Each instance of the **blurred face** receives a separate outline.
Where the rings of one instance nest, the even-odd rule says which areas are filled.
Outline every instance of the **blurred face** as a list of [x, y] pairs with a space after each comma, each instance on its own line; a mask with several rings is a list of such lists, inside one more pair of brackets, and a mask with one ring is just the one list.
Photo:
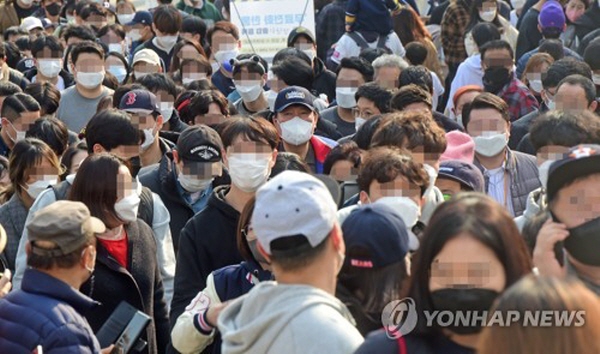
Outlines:
[[566, 16], [571, 23], [572, 23], [578, 20], [583, 14], [586, 10], [585, 4], [580, 0], [570, 0], [567, 4], [565, 8], [565, 12]]
[[393, 89], [398, 87], [399, 79], [401, 72], [400, 68], [394, 67], [382, 67], [377, 70], [375, 74], [374, 80], [377, 84], [383, 88], [389, 89]]
[[360, 97], [357, 101], [357, 105], [353, 111], [355, 117], [360, 117], [367, 120], [376, 115], [380, 115], [381, 111], [377, 108], [374, 102], [364, 97]]
[[[152, 74], [161, 72], [161, 68], [160, 65], [149, 63], [142, 61], [136, 63], [133, 67], [135, 73], [148, 74]], [[136, 75], [136, 77], [140, 76], [142, 75]]]
[[585, 91], [581, 86], [577, 85], [572, 85], [565, 83], [559, 87], [554, 98], [556, 103], [556, 108], [560, 110], [570, 111], [574, 111], [583, 110], [589, 109], [593, 111], [595, 108], [594, 104], [594, 109], [590, 109], [586, 96]]
[[443, 195], [445, 200], [449, 199], [453, 196], [461, 191], [461, 184], [454, 180], [439, 176], [436, 180], [435, 185], [441, 191]]
[[211, 79], [207, 72], [205, 67], [199, 63], [195, 62], [189, 62], [182, 66], [181, 67], [181, 78], [183, 83], [186, 84], [195, 81], [205, 79]]
[[181, 49], [178, 54], [178, 56], [180, 60], [191, 59], [198, 59], [203, 56], [197, 51], [197, 50], [194, 46], [190, 45], [186, 45], [181, 48]]
[[221, 112], [220, 106], [216, 103], [213, 102], [209, 104], [208, 111], [206, 114], [196, 116], [194, 122], [197, 126], [198, 124], [213, 125], [223, 123], [227, 117]]
[[484, 109], [475, 109], [471, 111], [470, 118], [467, 129], [470, 136], [474, 138], [483, 135], [488, 132], [501, 132], [506, 134], [510, 134], [510, 125], [497, 110], [489, 108]]
[[234, 36], [228, 33], [223, 31], [218, 30], [212, 33], [212, 39], [212, 46], [211, 46], [213, 54], [219, 51], [232, 50], [240, 47], [240, 41], [236, 40]]
[[244, 136], [240, 135], [234, 139], [233, 144], [226, 148], [226, 154], [224, 159], [225, 165], [229, 167], [229, 159], [234, 155], [244, 155], [250, 158], [258, 159], [264, 156], [270, 156], [271, 160], [269, 164], [271, 169], [276, 161], [277, 151], [272, 149], [266, 142], [261, 142], [251, 141]]
[[548, 63], [543, 63], [536, 67], [532, 68], [531, 72], [526, 73], [526, 77], [528, 82], [528, 85], [530, 89], [534, 94], [539, 95], [543, 89], [542, 84], [542, 78], [547, 71], [549, 67]]
[[26, 189], [26, 186], [42, 180], [47, 181], [56, 180], [58, 177], [58, 169], [52, 165], [48, 159], [44, 158], [42, 160], [28, 171], [27, 172], [24, 177], [25, 180], [23, 184]]
[[551, 208], [552, 211], [558, 220], [565, 225], [568, 229], [576, 227], [600, 216], [600, 189], [597, 187], [600, 182], [600, 174], [594, 174], [584, 178], [580, 179], [560, 189]]
[[514, 64], [509, 51], [506, 49], [493, 49], [485, 52], [485, 58], [482, 62], [482, 69], [484, 70], [488, 68], [495, 67], [503, 67], [507, 69], [511, 72]]
[[403, 176], [398, 176], [395, 180], [388, 182], [380, 183], [376, 180], [372, 181], [369, 187], [369, 199], [371, 203], [375, 203], [379, 199], [385, 197], [407, 197], [413, 200], [417, 205], [421, 205], [421, 191], [419, 187], [411, 183]]
[[358, 174], [358, 169], [354, 167], [353, 162], [346, 160], [338, 160], [332, 167], [329, 176], [339, 182], [356, 181]]
[[365, 83], [364, 79], [362, 75], [359, 71], [353, 69], [343, 68], [339, 71], [337, 78], [336, 85], [337, 88], [344, 87], [348, 87], [357, 88]]
[[470, 234], [463, 233], [451, 239], [445, 244], [440, 252], [435, 256], [431, 266], [431, 274], [429, 286], [431, 291], [447, 288], [455, 288], [457, 285], [494, 290], [498, 292], [502, 292], [506, 285], [506, 276], [503, 265], [491, 249], [471, 236]]
[[104, 62], [103, 58], [95, 54], [91, 53], [81, 53], [78, 57], [77, 61], [74, 65], [75, 72], [93, 73], [102, 72], [104, 69]]
[[129, 170], [126, 166], [120, 166], [117, 177], [117, 202], [130, 195], [136, 193], [137, 187], [137, 182], [133, 179]]

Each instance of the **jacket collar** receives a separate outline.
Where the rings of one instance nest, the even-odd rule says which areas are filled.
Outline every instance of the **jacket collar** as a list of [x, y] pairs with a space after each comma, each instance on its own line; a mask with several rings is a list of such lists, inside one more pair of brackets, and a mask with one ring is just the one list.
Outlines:
[[83, 315], [88, 311], [100, 304], [62, 281], [38, 270], [31, 268], [27, 268], [24, 273], [21, 287], [22, 291], [30, 293], [37, 294], [64, 301], [71, 306], [78, 312]]

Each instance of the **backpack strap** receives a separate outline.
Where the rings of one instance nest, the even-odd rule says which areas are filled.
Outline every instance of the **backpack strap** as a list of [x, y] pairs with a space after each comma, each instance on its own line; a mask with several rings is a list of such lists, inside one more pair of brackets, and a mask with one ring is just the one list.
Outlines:
[[56, 185], [51, 186], [52, 189], [54, 193], [56, 201], [57, 200], [66, 200], [71, 187], [70, 183], [66, 181], [62, 181], [62, 182]]
[[346, 34], [350, 37], [350, 38], [354, 40], [357, 45], [362, 49], [360, 50], [364, 49], [369, 48], [369, 46], [365, 39], [356, 32], [353, 31]]
[[379, 35], [377, 43], [377, 48], [386, 48], [387, 35]]
[[398, 350], [399, 354], [407, 354], [406, 342], [405, 341], [403, 336], [398, 336], [398, 337], [396, 340], [398, 346]]
[[138, 218], [144, 221], [151, 227], [153, 222], [153, 215], [154, 209], [152, 192], [147, 187], [143, 187], [142, 192], [140, 196], [140, 203], [138, 211]]

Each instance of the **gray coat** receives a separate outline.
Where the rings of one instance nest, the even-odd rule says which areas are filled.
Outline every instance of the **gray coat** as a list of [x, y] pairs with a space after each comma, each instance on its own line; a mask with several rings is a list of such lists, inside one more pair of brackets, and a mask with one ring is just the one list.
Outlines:
[[[529, 193], [534, 190], [541, 187], [536, 159], [534, 156], [516, 151], [513, 151], [507, 148], [507, 156], [506, 167], [510, 176], [510, 190], [512, 203], [515, 217], [521, 216], [526, 208], [527, 200]], [[474, 163], [484, 174], [484, 169], [476, 158]], [[486, 183], [485, 190], [488, 191], [488, 180], [486, 177]]]
[[18, 193], [14, 193], [12, 197], [4, 204], [0, 208], [0, 225], [2, 225], [6, 232], [7, 236], [7, 244], [5, 250], [0, 254], [0, 258], [13, 273], [15, 269], [15, 260], [19, 244], [24, 228], [26, 219], [28, 214], [28, 210], [24, 205], [18, 195]]

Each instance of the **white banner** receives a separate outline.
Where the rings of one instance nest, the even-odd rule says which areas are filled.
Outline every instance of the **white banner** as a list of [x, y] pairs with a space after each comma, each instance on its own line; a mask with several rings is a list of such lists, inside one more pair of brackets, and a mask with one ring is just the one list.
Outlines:
[[242, 53], [257, 53], [270, 62], [274, 55], [280, 50], [287, 47], [287, 38], [290, 31], [299, 26], [307, 27], [314, 35], [315, 31], [314, 4], [312, 0], [230, 0], [231, 21], [239, 28], [242, 42]]

